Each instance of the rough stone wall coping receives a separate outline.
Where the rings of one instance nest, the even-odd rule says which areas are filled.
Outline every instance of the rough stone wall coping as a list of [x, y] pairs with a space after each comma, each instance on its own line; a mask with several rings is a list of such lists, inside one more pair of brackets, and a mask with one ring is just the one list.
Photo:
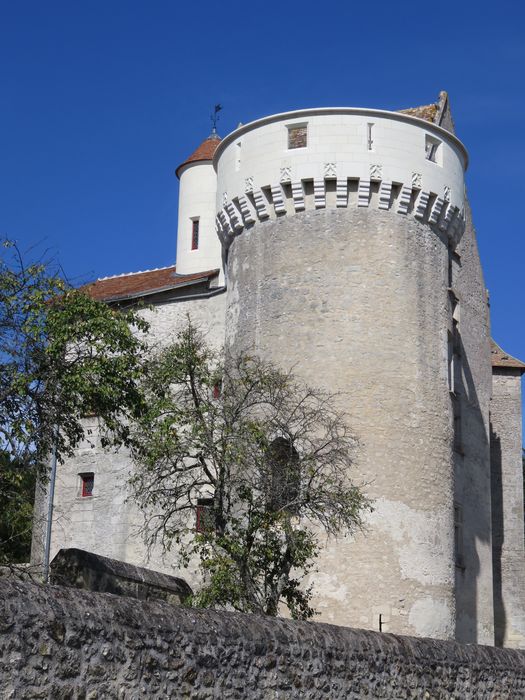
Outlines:
[[183, 579], [117, 560], [109, 558], [84, 550], [76, 548], [67, 548], [59, 551], [51, 563], [51, 583], [78, 586], [77, 576], [85, 571], [107, 574], [114, 578], [140, 583], [150, 587], [161, 589], [168, 592], [173, 592], [182, 597], [186, 597], [192, 593], [191, 588]]

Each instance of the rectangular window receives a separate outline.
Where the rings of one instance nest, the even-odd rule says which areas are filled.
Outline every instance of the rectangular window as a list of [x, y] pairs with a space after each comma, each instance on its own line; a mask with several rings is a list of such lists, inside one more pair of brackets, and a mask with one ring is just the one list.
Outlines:
[[94, 473], [90, 472], [91, 473], [84, 473], [79, 475], [81, 480], [81, 497], [89, 497], [93, 496], [94, 482]]
[[214, 530], [213, 502], [213, 498], [200, 498], [197, 500], [196, 517], [196, 531], [199, 533], [206, 533]]
[[197, 250], [199, 246], [199, 218], [195, 219], [192, 219], [192, 239], [191, 250]]
[[441, 154], [440, 151], [441, 141], [429, 135], [425, 135], [425, 151], [426, 159], [430, 161], [435, 163], [440, 164], [440, 158]]
[[373, 123], [368, 123], [367, 126], [367, 147], [368, 151], [373, 151], [373, 137], [372, 135]]
[[235, 152], [236, 153], [235, 160], [235, 167], [236, 171], [239, 171], [241, 166], [241, 149], [242, 145], [240, 141], [236, 143]]
[[288, 149], [306, 148], [307, 144], [307, 124], [300, 125], [288, 126]]
[[448, 333], [448, 341], [447, 345], [448, 355], [448, 385], [450, 393], [455, 393], [456, 388], [455, 383], [456, 357], [454, 351], [454, 344], [453, 337], [452, 333]]
[[463, 514], [462, 507], [456, 503], [454, 506], [454, 539], [455, 561], [456, 565], [461, 567], [464, 565], [463, 550]]
[[455, 394], [451, 394], [453, 419], [453, 447], [454, 451], [461, 455], [464, 455], [462, 439], [462, 425], [461, 408], [460, 397]]
[[460, 272], [461, 266], [461, 257], [457, 252], [453, 250], [451, 245], [449, 245], [449, 252], [448, 275], [448, 286], [450, 291], [454, 293], [454, 297], [455, 297], [457, 301], [457, 295], [453, 291], [457, 281]]

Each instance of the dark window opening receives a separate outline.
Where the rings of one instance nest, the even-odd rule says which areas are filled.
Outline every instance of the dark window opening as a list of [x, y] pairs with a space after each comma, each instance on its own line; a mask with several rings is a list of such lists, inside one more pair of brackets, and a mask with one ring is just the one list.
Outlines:
[[454, 546], [455, 562], [457, 566], [462, 567], [464, 566], [463, 548], [463, 508], [459, 505], [455, 504], [454, 509]]
[[192, 242], [191, 249], [194, 250], [198, 249], [199, 245], [199, 219], [192, 219]]
[[300, 491], [299, 457], [291, 441], [283, 437], [278, 437], [270, 445], [268, 451], [269, 481], [268, 508], [271, 512], [283, 509], [294, 512], [297, 506], [296, 502]]
[[214, 498], [200, 498], [197, 500], [196, 515], [196, 531], [199, 533], [204, 533], [211, 532], [215, 529], [214, 524], [214, 515], [213, 510]]
[[303, 148], [307, 146], [307, 128], [304, 124], [303, 126], [288, 127], [288, 148], [290, 149]]
[[448, 353], [448, 388], [451, 393], [455, 393], [456, 388], [455, 383], [455, 359], [453, 343], [453, 336], [449, 331], [448, 336], [448, 341], [447, 345]]
[[86, 473], [80, 474], [81, 482], [81, 497], [89, 497], [93, 496], [94, 482], [94, 473]]
[[461, 408], [460, 397], [456, 395], [451, 395], [452, 400], [453, 420], [453, 447], [456, 452], [462, 455], [464, 454], [462, 436], [462, 423]]

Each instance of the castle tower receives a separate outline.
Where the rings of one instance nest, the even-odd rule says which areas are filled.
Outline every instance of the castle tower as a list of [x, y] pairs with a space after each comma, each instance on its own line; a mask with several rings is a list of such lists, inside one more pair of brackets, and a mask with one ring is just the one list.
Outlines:
[[211, 134], [176, 170], [176, 174], [180, 181], [179, 196], [179, 207], [176, 257], [178, 274], [187, 274], [221, 268], [221, 245], [216, 233], [215, 223], [216, 176], [212, 161], [215, 152], [220, 142], [220, 138], [214, 129]]
[[[335, 393], [360, 444], [352, 475], [375, 503], [364, 532], [324, 544], [313, 581], [320, 621], [399, 633], [525, 648], [525, 584], [521, 444], [521, 378], [525, 365], [491, 344], [487, 294], [464, 184], [467, 153], [455, 136], [446, 93], [441, 93], [438, 103], [401, 112], [346, 108], [311, 109], [270, 116], [238, 128], [222, 141], [213, 133], [177, 170], [180, 184], [177, 266], [96, 280], [85, 292], [118, 308], [146, 298], [158, 309], [143, 308], [153, 342], [164, 342], [192, 316], [214, 346], [257, 353], [300, 375], [311, 384]], [[184, 577], [197, 588], [200, 579], [181, 569], [179, 558], [149, 547], [137, 533], [143, 518], [124, 487], [132, 462], [124, 449], [110, 454], [90, 437], [58, 471], [51, 541], [52, 556], [62, 547], [75, 547]], [[33, 562], [41, 561], [45, 515], [37, 520]], [[94, 491], [83, 498], [82, 483], [87, 472], [94, 477]]]
[[[270, 116], [238, 128], [221, 142], [213, 158], [217, 174], [217, 226], [227, 257], [226, 345], [235, 351], [250, 350], [294, 370], [311, 384], [342, 393], [341, 401], [360, 444], [355, 476], [373, 500], [375, 509], [363, 534], [326, 544], [315, 579], [319, 599], [314, 602], [325, 621], [392, 632], [493, 643], [488, 407], [491, 380], [488, 320], [477, 251], [470, 242], [464, 270], [458, 252], [466, 226], [464, 173], [468, 156], [461, 142], [443, 126], [446, 95], [439, 106], [430, 106], [431, 116], [352, 108], [308, 109]], [[476, 385], [463, 392], [470, 353], [477, 353]], [[460, 287], [467, 290], [481, 284], [480, 305], [462, 305]], [[472, 609], [466, 619], [457, 615], [456, 600], [468, 587]], [[476, 504], [457, 502], [465, 496], [468, 476], [474, 473]], [[462, 436], [462, 419], [479, 442], [471, 449]]]

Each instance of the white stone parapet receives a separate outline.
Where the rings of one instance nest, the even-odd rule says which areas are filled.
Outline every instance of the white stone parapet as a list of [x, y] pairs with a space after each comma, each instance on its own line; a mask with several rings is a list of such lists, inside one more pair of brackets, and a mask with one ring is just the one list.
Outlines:
[[[464, 173], [468, 160], [465, 148], [455, 136], [438, 126], [418, 118], [395, 112], [348, 108], [328, 108], [296, 111], [271, 116], [240, 127], [221, 142], [214, 157], [217, 179], [216, 222], [223, 245], [228, 246], [232, 237], [258, 221], [297, 214], [305, 210], [325, 208], [372, 207], [414, 217], [455, 237], [460, 237], [464, 222]], [[295, 126], [306, 127], [306, 146], [289, 148], [289, 130]], [[371, 128], [373, 133], [372, 146], [367, 138]], [[220, 193], [228, 193], [226, 200]]]

